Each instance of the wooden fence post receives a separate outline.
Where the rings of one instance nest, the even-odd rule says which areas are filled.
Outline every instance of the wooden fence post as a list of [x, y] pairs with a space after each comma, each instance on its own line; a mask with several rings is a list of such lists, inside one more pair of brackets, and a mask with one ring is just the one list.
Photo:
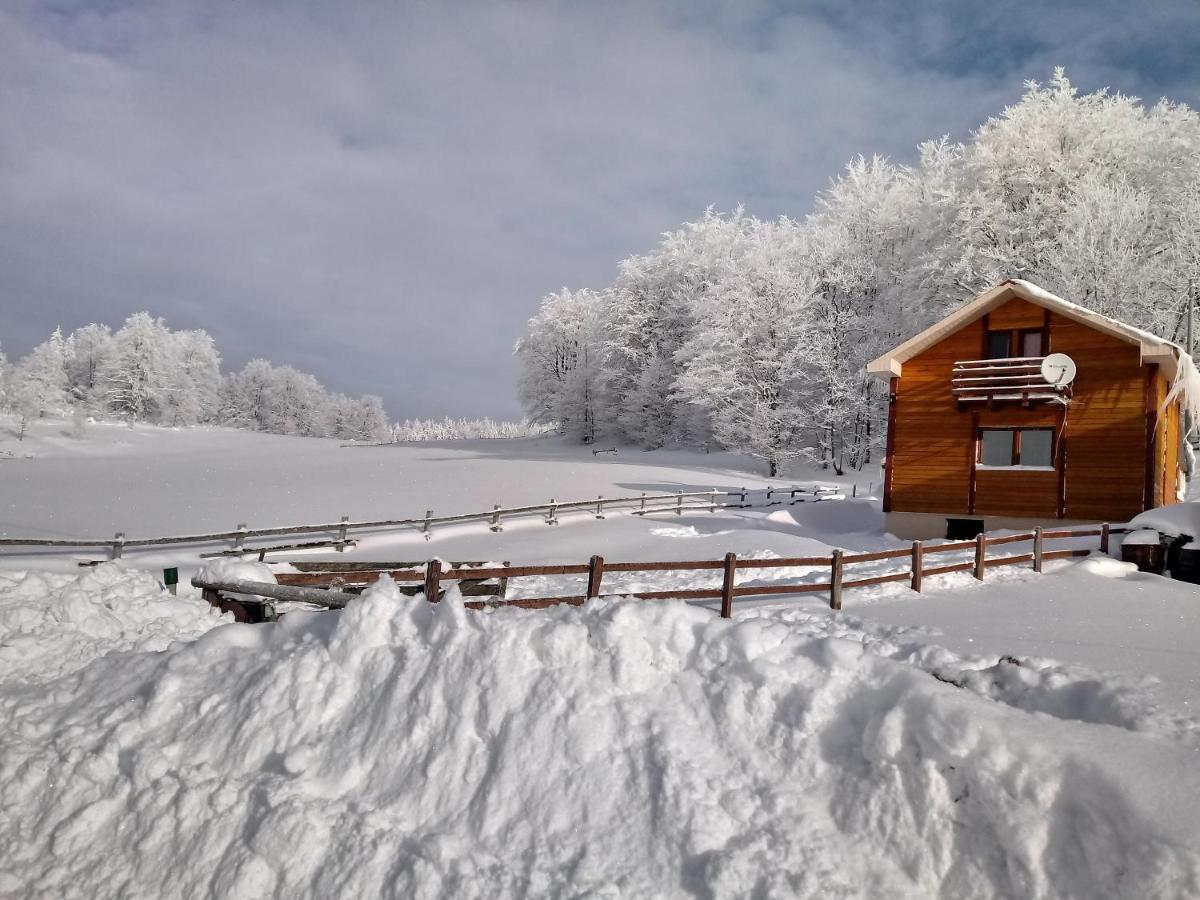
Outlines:
[[974, 569], [974, 578], [981, 581], [985, 578], [986, 549], [986, 532], [980, 532], [976, 538]]
[[724, 561], [721, 606], [720, 616], [727, 619], [731, 618], [733, 595], [736, 567], [736, 554], [728, 551]]
[[1034, 553], [1033, 568], [1035, 572], [1040, 573], [1043, 571], [1043, 562], [1044, 544], [1043, 529], [1040, 525], [1034, 528]]
[[716, 506], [718, 490], [714, 488], [711, 493], [711, 497], [710, 501], [709, 510], [710, 513], [715, 513], [716, 509]]
[[603, 557], [598, 555], [594, 555], [590, 558], [589, 567], [587, 589], [587, 598], [591, 599], [599, 596], [603, 574], [604, 562]]
[[493, 532], [501, 532], [503, 529], [501, 523], [501, 516], [500, 511], [502, 507], [500, 504], [495, 504], [491, 518], [490, 530]]
[[918, 540], [912, 543], [912, 566], [911, 589], [918, 593], [922, 591], [923, 567], [923, 543]]
[[843, 550], [835, 548], [832, 552], [831, 569], [831, 584], [830, 605], [832, 610], [841, 610], [842, 604]]
[[857, 483], [852, 484], [852, 499], [857, 497]]
[[640, 512], [644, 513], [646, 509], [646, 492], [642, 492], [640, 502]]
[[433, 516], [433, 510], [427, 510], [425, 515], [424, 524], [423, 522], [422, 532], [426, 540], [430, 540], [431, 534], [431, 520]]
[[677, 515], [682, 515], [683, 509], [683, 501], [684, 499], [682, 491], [677, 491], [677, 500], [676, 509]]
[[[245, 536], [244, 534], [239, 534], [235, 539], [233, 549], [240, 550], [243, 548]], [[240, 532], [245, 532], [247, 529], [247, 523], [239, 523], [236, 530]]]
[[435, 603], [439, 601], [441, 566], [441, 561], [437, 558], [428, 561], [426, 566], [425, 585], [424, 589], [426, 600]]
[[596, 519], [604, 519], [605, 517], [603, 510], [604, 508], [604, 498], [602, 495], [598, 497], [595, 516]]
[[121, 558], [123, 554], [123, 547], [125, 539], [125, 533], [121, 532], [116, 532], [111, 548], [111, 560], [116, 560]]
[[747, 489], [743, 486], [740, 491], [740, 502], [741, 508], [745, 508], [747, 504]]
[[557, 505], [555, 499], [551, 497], [547, 515], [546, 524], [553, 525], [557, 525], [558, 521], [556, 517], [556, 513]]
[[335, 550], [343, 553], [348, 534], [347, 524], [349, 521], [349, 516], [342, 516], [337, 538], [338, 542]]
[[1104, 522], [1101, 527], [1100, 544], [1100, 551], [1107, 554], [1109, 552], [1110, 540], [1110, 523]]

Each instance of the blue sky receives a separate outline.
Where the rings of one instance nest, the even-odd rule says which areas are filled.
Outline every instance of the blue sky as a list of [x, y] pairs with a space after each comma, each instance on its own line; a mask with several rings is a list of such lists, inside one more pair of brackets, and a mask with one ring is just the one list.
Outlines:
[[658, 235], [712, 206], [726, 210], [741, 202], [756, 216], [801, 215], [846, 160], [859, 152], [912, 160], [917, 141], [946, 134], [957, 138], [1020, 97], [1025, 79], [1046, 80], [1058, 64], [1083, 91], [1105, 86], [1145, 98], [1200, 103], [1200, 3], [841, 2], [673, 3], [97, 3], [0, 0], [0, 348], [16, 358], [57, 325], [66, 330], [148, 309], [176, 328], [206, 327], [234, 368], [257, 355], [310, 370], [336, 390], [382, 394], [393, 415], [518, 415], [512, 346], [541, 296], [562, 286], [599, 288], [611, 280], [620, 257], [650, 249]]

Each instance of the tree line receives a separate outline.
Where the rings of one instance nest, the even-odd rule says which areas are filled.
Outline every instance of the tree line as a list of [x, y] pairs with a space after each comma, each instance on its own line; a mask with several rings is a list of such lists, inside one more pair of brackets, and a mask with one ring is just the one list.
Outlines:
[[551, 423], [576, 440], [616, 439], [651, 447], [717, 444], [764, 459], [771, 475], [790, 459], [802, 457], [840, 472], [876, 461], [885, 435], [886, 389], [864, 375], [865, 363], [1006, 278], [1024, 278], [1079, 304], [1173, 340], [1182, 340], [1186, 310], [1200, 290], [1200, 116], [1183, 104], [1161, 101], [1153, 105], [1104, 90], [1081, 95], [1059, 69], [1048, 84], [1029, 82], [1022, 98], [958, 143], [945, 138], [920, 145], [917, 163], [904, 166], [879, 157], [853, 159], [804, 219], [759, 220], [739, 209], [725, 216], [712, 211], [668, 234], [649, 253], [621, 261], [614, 283], [600, 289], [563, 290], [545, 297], [516, 349], [521, 362], [520, 398], [533, 421]]
[[73, 416], [80, 422], [90, 416], [171, 426], [215, 424], [275, 433], [375, 441], [388, 435], [389, 422], [379, 396], [352, 397], [328, 390], [309, 374], [261, 359], [251, 360], [240, 372], [221, 374], [221, 358], [211, 336], [203, 330], [171, 331], [162, 320], [142, 311], [129, 317], [115, 333], [107, 325], [89, 324], [64, 337], [60, 329], [11, 366], [0, 353], [0, 407], [18, 416], [18, 436], [23, 439], [29, 422], [41, 416]]

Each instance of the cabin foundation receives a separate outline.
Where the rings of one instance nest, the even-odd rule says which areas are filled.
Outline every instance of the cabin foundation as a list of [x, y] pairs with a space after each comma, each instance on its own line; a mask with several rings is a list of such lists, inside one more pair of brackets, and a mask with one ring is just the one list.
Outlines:
[[999, 530], [1027, 531], [1039, 526], [1047, 528], [1064, 528], [1095, 523], [1095, 519], [1061, 519], [1054, 517], [1022, 517], [983, 515], [973, 515], [957, 512], [935, 513], [890, 511], [885, 514], [885, 530], [896, 537], [907, 540], [966, 539], [950, 532], [950, 520], [972, 520], [981, 523], [980, 531], [993, 532]]

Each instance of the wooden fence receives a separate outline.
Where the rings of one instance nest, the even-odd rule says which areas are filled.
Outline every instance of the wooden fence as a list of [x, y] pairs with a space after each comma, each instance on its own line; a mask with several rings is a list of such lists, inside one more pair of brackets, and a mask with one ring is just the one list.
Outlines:
[[[835, 548], [829, 556], [762, 559], [740, 559], [732, 552], [717, 560], [654, 562], [606, 562], [599, 554], [582, 564], [456, 568], [443, 571], [441, 560], [430, 560], [424, 567], [382, 571], [338, 572], [339, 582], [360, 588], [386, 575], [399, 582], [423, 582], [425, 596], [437, 602], [446, 583], [460, 580], [511, 579], [538, 576], [586, 576], [586, 588], [583, 594], [531, 598], [466, 601], [467, 608], [510, 606], [536, 610], [562, 604], [581, 605], [590, 599], [607, 596], [647, 599], [721, 600], [720, 616], [730, 618], [734, 598], [828, 592], [832, 609], [841, 610], [844, 590], [890, 583], [908, 582], [911, 589], [920, 593], [925, 578], [969, 570], [981, 582], [989, 569], [1029, 563], [1037, 573], [1042, 571], [1044, 561], [1086, 555], [1092, 551], [1078, 548], [1046, 550], [1046, 541], [1099, 537], [1099, 550], [1108, 553], [1111, 534], [1127, 533], [1129, 528], [1112, 528], [1107, 523], [1092, 528], [1043, 530], [991, 537], [982, 533], [974, 540], [932, 544], [916, 541], [908, 548], [851, 554]], [[355, 594], [320, 590], [332, 582], [333, 573], [279, 573], [276, 585], [245, 581], [212, 581], [195, 578], [191, 584], [208, 592], [226, 591], [320, 604], [334, 608], [343, 607]], [[609, 573], [696, 571], [721, 571], [721, 587], [602, 593], [603, 578]], [[828, 567], [830, 581], [736, 586], [738, 572], [795, 567]], [[906, 558], [910, 564], [903, 570], [848, 579], [845, 567]], [[925, 557], [973, 550], [973, 560], [926, 566]], [[1021, 543], [1032, 543], [1031, 552], [988, 557], [989, 549]]]
[[[570, 501], [551, 500], [546, 504], [506, 507], [497, 504], [489, 511], [436, 516], [430, 509], [421, 517], [401, 519], [353, 521], [346, 515], [337, 523], [259, 528], [250, 529], [244, 523], [229, 531], [164, 537], [127, 538], [125, 532], [118, 532], [112, 539], [0, 538], [0, 547], [106, 548], [110, 559], [121, 558], [125, 549], [177, 545], [193, 545], [224, 541], [232, 541], [230, 549], [208, 556], [237, 555], [326, 547], [340, 550], [353, 543], [350, 539], [351, 532], [402, 529], [415, 529], [429, 538], [437, 525], [485, 522], [493, 532], [502, 531], [504, 518], [542, 517], [546, 524], [557, 526], [560, 512], [591, 512], [597, 520], [605, 518], [606, 512], [622, 511], [637, 515], [699, 511], [715, 512], [719, 508], [743, 508], [779, 505], [786, 501], [773, 498], [788, 495], [788, 503], [842, 499], [844, 495], [835, 486], [815, 485], [750, 489], [743, 487], [736, 491], [712, 490], [631, 496]], [[312, 543], [265, 547], [247, 546], [244, 541], [258, 538], [301, 535], [328, 534], [328, 540]], [[750, 502], [753, 494], [765, 494], [765, 502]]]

